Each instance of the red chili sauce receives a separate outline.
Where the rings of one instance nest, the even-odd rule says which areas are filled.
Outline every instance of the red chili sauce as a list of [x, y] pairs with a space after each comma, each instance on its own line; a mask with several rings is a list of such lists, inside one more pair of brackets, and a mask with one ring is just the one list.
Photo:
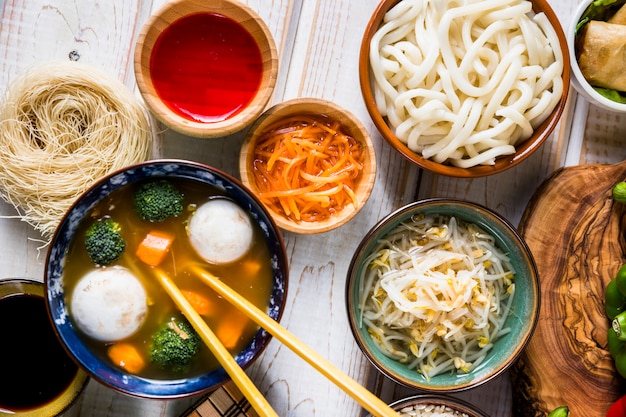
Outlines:
[[181, 116], [192, 121], [208, 123], [223, 121], [236, 114], [249, 104], [259, 89], [263, 68], [260, 50], [251, 34], [242, 26], [231, 18], [215, 13], [199, 13], [184, 17], [172, 23], [159, 37], [155, 43], [151, 56], [150, 68], [153, 83], [157, 93], [167, 106]]

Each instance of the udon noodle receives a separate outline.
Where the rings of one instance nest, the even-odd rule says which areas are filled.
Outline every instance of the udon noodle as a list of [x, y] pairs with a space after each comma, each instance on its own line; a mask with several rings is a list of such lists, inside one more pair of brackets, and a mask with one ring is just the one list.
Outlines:
[[496, 157], [514, 153], [516, 145], [529, 138], [536, 127], [544, 121], [557, 105], [563, 90], [563, 71], [562, 54], [556, 33], [544, 13], [533, 14], [531, 2], [523, 0], [467, 0], [451, 1], [429, 0], [402, 0], [387, 13], [370, 43], [370, 64], [374, 80], [374, 94], [378, 109], [395, 131], [396, 136], [412, 150], [427, 159], [466, 168], [493, 164]]
[[420, 373], [427, 379], [445, 372], [468, 373], [482, 362], [497, 339], [510, 331], [504, 326], [514, 294], [514, 271], [506, 255], [497, 247], [493, 237], [474, 225], [449, 216], [419, 215], [399, 225], [381, 240], [366, 260], [360, 280], [359, 296], [360, 326], [366, 326], [373, 339], [384, 354], [401, 362]]

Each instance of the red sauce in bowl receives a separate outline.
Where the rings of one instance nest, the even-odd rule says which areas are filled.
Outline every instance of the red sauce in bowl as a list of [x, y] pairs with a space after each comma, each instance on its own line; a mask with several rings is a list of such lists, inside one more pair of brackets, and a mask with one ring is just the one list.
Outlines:
[[151, 56], [150, 67], [154, 88], [163, 102], [176, 113], [185, 118], [197, 122], [208, 123], [224, 121], [240, 112], [255, 96], [260, 86], [263, 68], [260, 50], [253, 37], [242, 25], [230, 18], [216, 13], [198, 13], [181, 18], [170, 25], [159, 37], [155, 43]]

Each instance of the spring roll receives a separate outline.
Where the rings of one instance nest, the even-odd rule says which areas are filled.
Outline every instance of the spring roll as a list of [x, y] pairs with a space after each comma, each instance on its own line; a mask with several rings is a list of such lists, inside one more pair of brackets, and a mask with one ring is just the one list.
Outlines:
[[626, 25], [626, 3], [624, 6], [620, 7], [616, 13], [610, 18], [608, 20], [609, 23], [616, 24]]
[[583, 75], [591, 85], [621, 91], [626, 91], [626, 26], [593, 20], [584, 26], [579, 42], [578, 49], [579, 54], [578, 58], [579, 66]]

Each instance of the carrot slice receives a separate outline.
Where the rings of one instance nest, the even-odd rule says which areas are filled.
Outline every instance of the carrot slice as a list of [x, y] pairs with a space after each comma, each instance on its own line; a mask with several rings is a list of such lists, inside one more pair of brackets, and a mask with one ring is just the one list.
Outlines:
[[361, 145], [351, 136], [342, 132], [340, 124], [324, 116], [298, 115], [270, 126], [257, 142], [254, 152], [254, 176], [261, 200], [272, 209], [295, 221], [318, 221], [327, 219], [350, 204], [356, 207], [358, 203], [354, 194], [361, 176], [365, 156]]
[[132, 344], [120, 342], [122, 343], [117, 343], [110, 346], [107, 351], [108, 356], [115, 365], [120, 367], [131, 373], [135, 374], [141, 371], [145, 365], [145, 360], [137, 348]]
[[213, 311], [213, 305], [208, 297], [198, 292], [189, 290], [181, 290], [184, 296], [189, 302], [197, 313], [204, 316], [209, 316]]
[[169, 251], [174, 239], [174, 236], [165, 232], [156, 230], [149, 232], [139, 245], [136, 252], [136, 256], [143, 262], [151, 266], [158, 266], [163, 260]]
[[226, 348], [231, 350], [235, 348], [243, 336], [246, 327], [249, 322], [236, 317], [228, 317], [230, 318], [225, 318], [220, 322], [215, 330], [215, 334]]

